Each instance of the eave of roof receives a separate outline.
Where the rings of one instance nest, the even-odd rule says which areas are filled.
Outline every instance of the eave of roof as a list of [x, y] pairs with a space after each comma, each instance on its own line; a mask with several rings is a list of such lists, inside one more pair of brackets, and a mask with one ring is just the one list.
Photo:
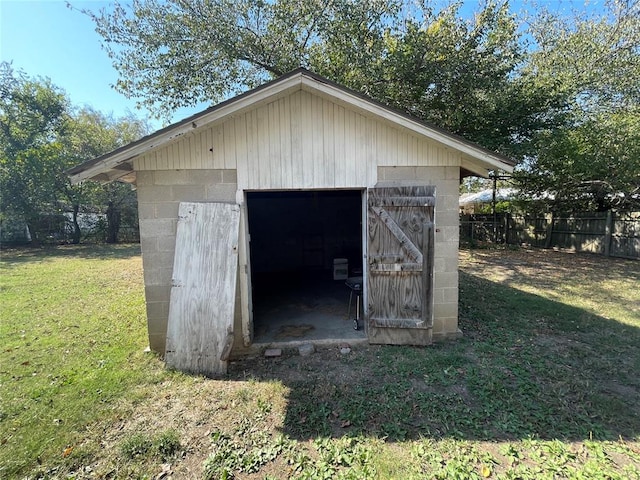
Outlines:
[[303, 89], [339, 100], [416, 132], [464, 153], [463, 168], [479, 175], [486, 175], [487, 170], [503, 170], [511, 173], [515, 162], [506, 157], [405, 113], [392, 108], [307, 70], [303, 68], [298, 68], [276, 79], [216, 105], [113, 151], [69, 169], [67, 173], [75, 184], [87, 179], [96, 179], [107, 181], [118, 179], [121, 173], [116, 169], [137, 157], [162, 146], [197, 129], [244, 109], [286, 93], [292, 90]]

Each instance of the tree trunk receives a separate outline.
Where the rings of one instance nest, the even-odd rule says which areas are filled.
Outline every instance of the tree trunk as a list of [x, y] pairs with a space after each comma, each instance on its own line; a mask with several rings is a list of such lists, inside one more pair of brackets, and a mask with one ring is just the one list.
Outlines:
[[27, 220], [26, 222], [28, 231], [30, 236], [30, 242], [31, 246], [38, 247], [40, 247], [41, 243], [39, 237], [39, 233], [36, 224], [37, 223], [32, 220]]
[[106, 243], [117, 243], [117, 239], [120, 226], [121, 218], [121, 213], [119, 208], [115, 206], [113, 202], [109, 200], [107, 211], [106, 209], [107, 224], [107, 228]]
[[73, 228], [72, 236], [71, 238], [72, 244], [79, 244], [81, 237], [81, 232], [80, 227], [78, 221], [79, 205], [74, 203], [73, 208], [73, 214], [72, 218]]

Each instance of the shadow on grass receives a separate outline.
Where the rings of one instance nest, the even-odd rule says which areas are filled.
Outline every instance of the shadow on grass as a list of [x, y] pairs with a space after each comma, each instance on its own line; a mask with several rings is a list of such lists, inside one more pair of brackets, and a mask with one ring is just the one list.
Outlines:
[[7, 264], [37, 261], [50, 261], [54, 259], [61, 258], [103, 259], [107, 260], [116, 259], [125, 259], [139, 256], [141, 252], [139, 243], [132, 244], [90, 244], [45, 246], [37, 247], [3, 247], [0, 251], [0, 261]]
[[503, 441], [531, 438], [567, 440], [637, 438], [640, 434], [640, 329], [596, 316], [588, 312], [461, 272], [460, 318], [465, 337], [460, 341], [424, 348], [408, 347], [357, 347], [350, 355], [341, 355], [335, 348], [303, 358], [294, 353], [275, 359], [258, 358], [234, 363], [229, 374], [232, 379], [278, 380], [290, 389], [283, 431], [291, 437], [302, 440], [319, 437], [370, 436], [396, 441], [421, 438]]

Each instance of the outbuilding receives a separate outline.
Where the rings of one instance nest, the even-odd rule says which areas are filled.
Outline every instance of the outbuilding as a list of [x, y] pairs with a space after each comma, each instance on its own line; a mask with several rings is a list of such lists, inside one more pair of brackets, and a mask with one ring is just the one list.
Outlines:
[[292, 345], [297, 341], [366, 341], [377, 344], [429, 345], [432, 341], [458, 337], [458, 220], [459, 181], [466, 175], [488, 176], [489, 171], [512, 171], [513, 163], [507, 158], [399, 112], [302, 68], [70, 170], [71, 180], [126, 181], [137, 187], [149, 341], [151, 349], [164, 355], [169, 366], [211, 376], [225, 372], [230, 353], [240, 354], [258, 346]]

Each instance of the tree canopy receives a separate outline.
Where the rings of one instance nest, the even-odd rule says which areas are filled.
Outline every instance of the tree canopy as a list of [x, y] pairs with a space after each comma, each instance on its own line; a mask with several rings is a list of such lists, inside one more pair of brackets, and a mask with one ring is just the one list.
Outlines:
[[531, 194], [548, 193], [553, 200], [553, 208], [558, 210], [579, 209], [605, 210], [611, 208], [636, 209], [640, 206], [640, 7], [638, 2], [612, 2], [607, 16], [579, 18], [571, 21], [542, 13], [532, 29], [538, 48], [532, 52], [525, 73], [543, 88], [564, 99], [561, 111], [552, 112], [563, 121], [551, 129], [544, 129], [538, 132], [535, 147], [529, 154], [518, 177], [522, 190]]
[[15, 212], [21, 215], [31, 230], [35, 232], [35, 224], [42, 213], [50, 210], [50, 205], [55, 202], [57, 163], [62, 151], [62, 145], [59, 140], [66, 128], [68, 103], [64, 94], [47, 80], [38, 81], [30, 79], [20, 72], [16, 74], [9, 63], [0, 63], [0, 190], [2, 194], [2, 213]]
[[438, 10], [430, 5], [398, 0], [280, 0], [269, 2], [261, 0], [222, 1], [192, 0], [139, 0], [130, 7], [121, 3], [91, 15], [120, 76], [116, 88], [129, 97], [137, 97], [143, 105], [154, 110], [161, 116], [179, 107], [204, 102], [215, 102], [301, 66], [363, 93], [491, 148], [515, 154], [530, 139], [531, 132], [550, 123], [545, 114], [551, 99], [533, 83], [517, 74], [526, 52], [516, 18], [505, 3], [489, 0], [470, 22], [459, 17], [460, 2]]
[[65, 172], [68, 168], [117, 148], [138, 138], [148, 131], [147, 123], [133, 118], [113, 119], [87, 107], [80, 109], [74, 108], [64, 92], [47, 79], [29, 78], [22, 72], [16, 72], [9, 63], [3, 62], [0, 66], [0, 191], [2, 195], [0, 206], [0, 218], [17, 217], [22, 218], [28, 226], [33, 241], [38, 242], [39, 220], [44, 215], [67, 211], [73, 214], [73, 242], [81, 240], [77, 216], [81, 208], [91, 206], [103, 210], [109, 206], [118, 207], [128, 199], [136, 199], [129, 186], [117, 184], [106, 186], [91, 182], [73, 186]]

